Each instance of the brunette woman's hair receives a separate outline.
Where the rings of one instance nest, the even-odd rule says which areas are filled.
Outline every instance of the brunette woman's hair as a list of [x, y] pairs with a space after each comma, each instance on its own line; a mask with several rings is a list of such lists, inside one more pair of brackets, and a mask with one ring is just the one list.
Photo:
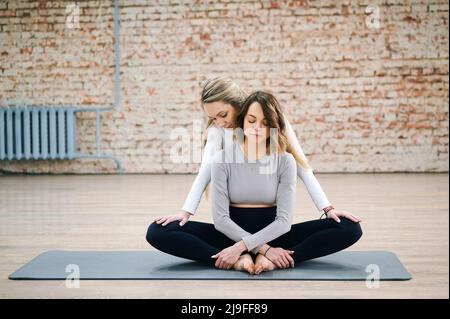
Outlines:
[[[286, 126], [282, 109], [278, 101], [273, 94], [267, 91], [263, 91], [256, 91], [249, 95], [243, 103], [241, 108], [237, 116], [236, 123], [237, 127], [244, 129], [244, 121], [250, 107], [253, 103], [257, 102], [261, 107], [268, 127], [277, 129], [277, 139], [274, 140], [275, 145], [271, 147], [280, 153], [287, 152], [292, 154], [299, 165], [306, 169], [311, 169], [311, 168], [307, 160], [295, 151], [294, 149], [289, 143], [285, 133]], [[266, 141], [266, 153], [270, 153], [272, 151], [270, 148], [271, 139], [269, 135]]]

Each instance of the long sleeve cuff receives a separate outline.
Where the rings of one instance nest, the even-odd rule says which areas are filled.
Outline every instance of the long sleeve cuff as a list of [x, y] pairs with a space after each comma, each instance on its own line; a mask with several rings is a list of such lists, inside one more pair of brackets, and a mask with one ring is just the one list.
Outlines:
[[246, 236], [248, 237], [243, 237], [242, 239], [244, 243], [247, 248], [247, 250], [252, 252], [256, 255], [258, 254], [263, 245], [259, 245], [252, 249], [249, 249], [250, 246], [251, 248], [251, 244], [248, 239], [251, 236]]
[[185, 211], [189, 212], [191, 215], [195, 215], [198, 204], [194, 203], [191, 203], [187, 202], [182, 206], [182, 210]]
[[328, 199], [312, 170], [307, 170], [303, 168], [299, 165], [297, 165], [297, 174], [305, 185], [308, 192], [315, 205], [319, 212], [322, 212], [322, 209], [332, 204], [328, 201]]

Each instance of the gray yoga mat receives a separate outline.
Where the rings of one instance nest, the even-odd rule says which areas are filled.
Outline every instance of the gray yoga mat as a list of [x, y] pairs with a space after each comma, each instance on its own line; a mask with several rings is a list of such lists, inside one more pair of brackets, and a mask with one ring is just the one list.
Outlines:
[[79, 273], [79, 279], [96, 280], [152, 280], [175, 279], [216, 280], [359, 280], [364, 281], [379, 275], [379, 280], [410, 280], [411, 276], [394, 253], [386, 251], [343, 251], [297, 264], [295, 268], [281, 269], [254, 275], [234, 270], [224, 270], [205, 266], [196, 262], [174, 256], [158, 251], [71, 251], [55, 250], [42, 253], [10, 275], [8, 279], [23, 280], [65, 280], [69, 275], [73, 276]]

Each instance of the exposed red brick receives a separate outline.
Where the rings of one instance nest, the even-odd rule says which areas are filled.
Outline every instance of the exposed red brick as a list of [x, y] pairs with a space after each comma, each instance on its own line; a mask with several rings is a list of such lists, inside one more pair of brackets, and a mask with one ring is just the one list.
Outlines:
[[[201, 83], [209, 76], [228, 75], [249, 92], [258, 89], [270, 89], [280, 101], [307, 155], [313, 156], [312, 164], [319, 171], [448, 171], [448, 69], [448, 4], [418, 5], [397, 1], [392, 5], [379, 2], [381, 28], [369, 27], [363, 4], [356, 5], [351, 1], [344, 2], [296, 0], [262, 2], [258, 0], [240, 1], [199, 1], [185, 2], [184, 12], [170, 1], [149, 2], [120, 0], [121, 62], [121, 105], [115, 110], [101, 115], [105, 135], [102, 150], [126, 158], [125, 171], [151, 173], [170, 172], [197, 172], [198, 163], [183, 164], [171, 163], [169, 156], [173, 142], [169, 137], [172, 129], [180, 127], [192, 132], [192, 119], [205, 120], [200, 101]], [[29, 101], [37, 105], [75, 105], [108, 106], [113, 100], [114, 50], [112, 4], [100, 11], [90, 1], [18, 1], [8, 0], [0, 4], [0, 65], [1, 81], [0, 100]], [[79, 113], [79, 149], [95, 151], [95, 130], [92, 126], [95, 113]], [[54, 161], [49, 172], [80, 172], [97, 169], [89, 161]], [[80, 28], [69, 29], [65, 7], [73, 3], [80, 5]], [[48, 163], [36, 163], [26, 169], [35, 172], [48, 171]], [[112, 170], [108, 163], [97, 166], [98, 172]], [[358, 163], [348, 161], [348, 154], [358, 154]], [[19, 171], [19, 165], [12, 163], [5, 168]], [[372, 161], [375, 153], [381, 161]], [[425, 158], [422, 153], [433, 154]]]

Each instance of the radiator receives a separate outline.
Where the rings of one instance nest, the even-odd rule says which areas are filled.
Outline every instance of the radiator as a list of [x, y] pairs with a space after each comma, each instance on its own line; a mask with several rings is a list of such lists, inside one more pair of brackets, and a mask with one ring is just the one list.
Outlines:
[[0, 109], [0, 160], [42, 159], [73, 159], [76, 153], [76, 116], [74, 108], [39, 108], [35, 107], [29, 108]]
[[[111, 111], [120, 105], [120, 44], [119, 21], [119, 0], [114, 0], [114, 77], [114, 102], [109, 106], [76, 105], [60, 105], [52, 107], [13, 105], [0, 100], [0, 105], [6, 105], [6, 107], [0, 107], [0, 161], [5, 160], [43, 159], [77, 159], [81, 158], [100, 159], [109, 159], [115, 161], [119, 172], [122, 173], [122, 167], [121, 160], [114, 155], [101, 152], [100, 139], [100, 112]], [[76, 145], [76, 129], [77, 123], [76, 112], [96, 112], [96, 153], [90, 154], [77, 152]]]

